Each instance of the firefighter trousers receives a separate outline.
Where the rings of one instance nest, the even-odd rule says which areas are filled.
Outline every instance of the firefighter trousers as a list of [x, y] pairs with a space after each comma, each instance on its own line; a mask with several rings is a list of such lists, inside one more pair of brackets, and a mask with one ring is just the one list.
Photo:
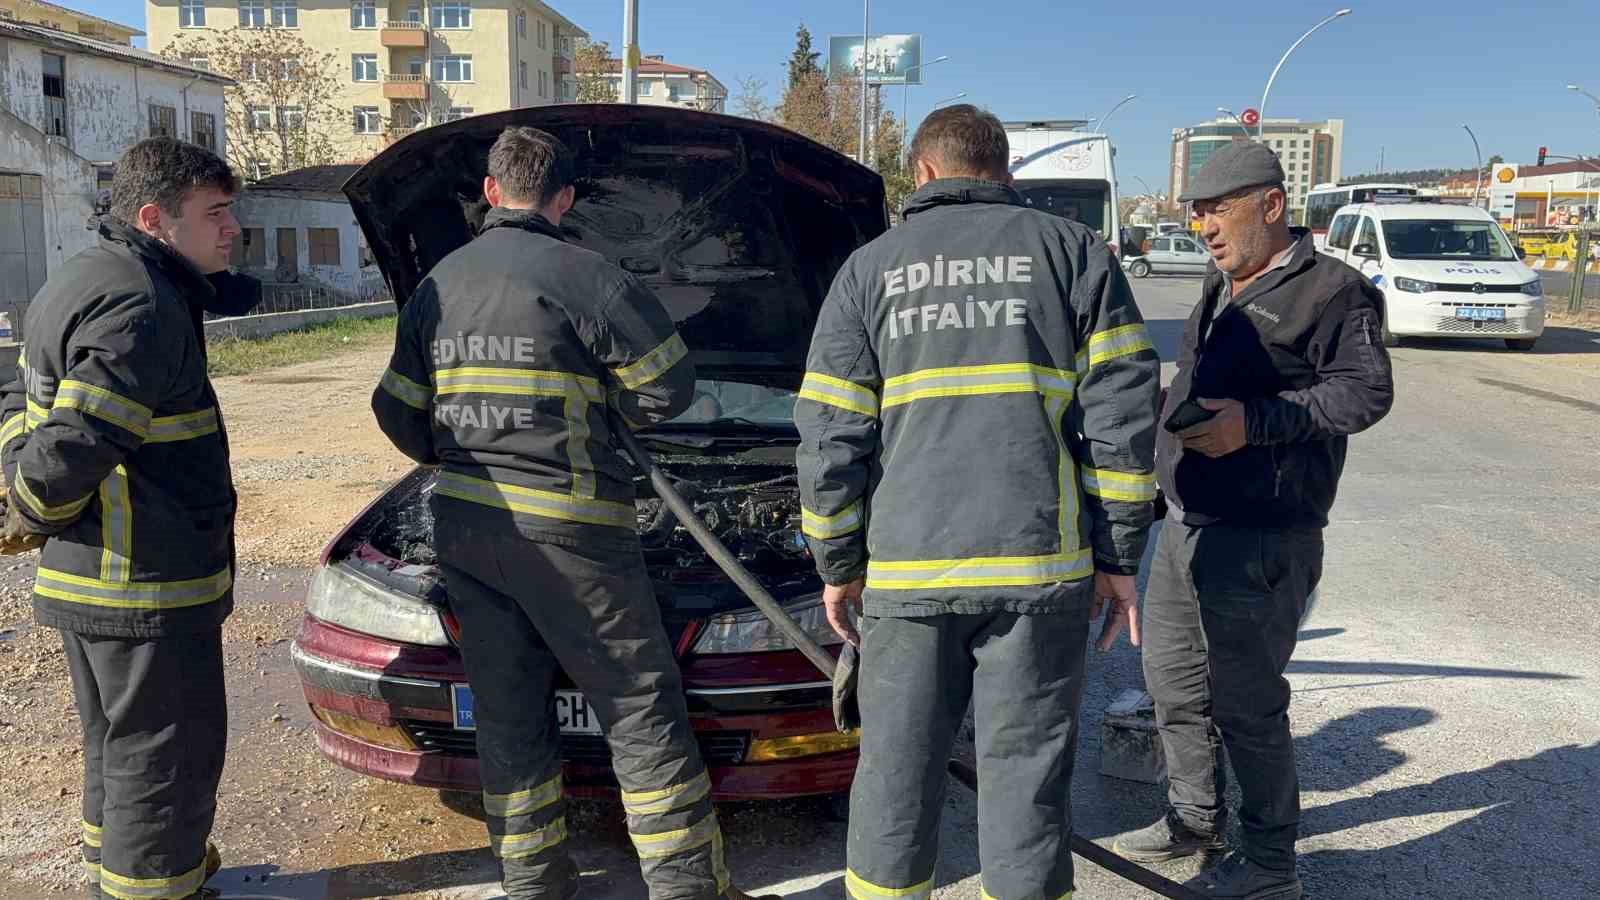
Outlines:
[[977, 755], [979, 846], [983, 894], [996, 900], [1060, 900], [1073, 892], [1069, 795], [1089, 624], [1090, 587], [1086, 584], [1072, 586], [1072, 612], [949, 614], [910, 618], [863, 618], [858, 697], [862, 719], [860, 759], [851, 795], [846, 878], [847, 895], [858, 900], [928, 898], [932, 894], [949, 755], [971, 702]]
[[566, 834], [554, 682], [559, 667], [577, 684], [607, 738], [627, 823], [652, 900], [713, 900], [728, 887], [723, 838], [710, 799], [710, 783], [690, 728], [678, 667], [637, 544], [628, 549], [594, 549], [531, 541], [513, 533], [440, 520], [434, 537], [453, 610], [460, 623], [462, 652], [473, 696], [486, 820], [508, 899], [569, 898], [577, 891], [576, 870], [563, 844]]
[[217, 792], [225, 757], [228, 724], [220, 627], [192, 634], [149, 639], [103, 637], [63, 631], [63, 644], [83, 733], [84, 779], [82, 807], [82, 851], [91, 897], [124, 900], [167, 900], [197, 896], [205, 879], [206, 844], [214, 822]]
[[1274, 530], [1217, 525], [1189, 526], [1174, 516], [1164, 522], [1152, 560], [1143, 613], [1143, 666], [1167, 763], [1170, 806], [1191, 830], [1217, 834], [1226, 826], [1226, 771], [1220, 750], [1224, 745], [1239, 783], [1242, 852], [1257, 864], [1273, 870], [1293, 870], [1300, 808], [1295, 754], [1288, 713], [1291, 694], [1284, 673], [1297, 643], [1298, 628], [1322, 570], [1323, 534], [1318, 529]]

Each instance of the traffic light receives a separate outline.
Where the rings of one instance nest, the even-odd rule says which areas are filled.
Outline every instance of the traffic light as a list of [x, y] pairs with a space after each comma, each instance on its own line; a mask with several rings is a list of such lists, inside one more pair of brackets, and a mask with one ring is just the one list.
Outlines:
[[1547, 147], [1542, 146], [1538, 148], [1537, 165], [1542, 168], [1545, 164], [1547, 153]]

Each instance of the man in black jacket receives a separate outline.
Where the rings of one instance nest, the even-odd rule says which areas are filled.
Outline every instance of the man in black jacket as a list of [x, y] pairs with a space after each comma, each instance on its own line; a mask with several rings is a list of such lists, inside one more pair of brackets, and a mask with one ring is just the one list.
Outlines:
[[222, 159], [194, 145], [160, 137], [136, 144], [117, 164], [112, 215], [101, 226], [99, 244], [65, 262], [28, 308], [20, 379], [0, 390], [0, 455], [10, 502], [0, 541], [0, 553], [43, 545], [32, 601], [39, 624], [60, 629], [84, 736], [83, 853], [92, 898], [193, 898], [219, 862], [208, 844], [228, 731], [220, 627], [232, 608], [234, 497], [225, 431], [206, 369], [201, 318], [206, 311], [243, 312], [257, 294], [253, 279], [223, 276], [238, 225], [231, 210], [238, 183]]
[[1242, 847], [1196, 881], [1206, 897], [1288, 900], [1302, 896], [1294, 861], [1299, 802], [1285, 671], [1308, 599], [1321, 574], [1324, 529], [1345, 459], [1347, 438], [1379, 421], [1392, 405], [1391, 365], [1380, 340], [1382, 295], [1353, 269], [1316, 252], [1310, 234], [1289, 228], [1283, 170], [1272, 152], [1260, 143], [1235, 143], [1212, 157], [1180, 200], [1192, 203], [1216, 266], [1186, 329], [1162, 421], [1191, 401], [1211, 415], [1206, 421], [1158, 437], [1157, 472], [1170, 509], [1155, 552], [1146, 598], [1143, 660], [1168, 765], [1170, 808], [1160, 822], [1116, 839], [1117, 853], [1145, 863], [1223, 847], [1225, 773], [1218, 750], [1225, 744], [1241, 789]]

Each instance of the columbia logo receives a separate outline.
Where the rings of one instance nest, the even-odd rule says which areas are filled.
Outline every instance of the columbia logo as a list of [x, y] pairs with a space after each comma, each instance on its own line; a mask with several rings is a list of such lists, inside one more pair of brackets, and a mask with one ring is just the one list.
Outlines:
[[1256, 314], [1277, 324], [1281, 323], [1281, 316], [1265, 309], [1255, 303], [1251, 303], [1246, 306], [1247, 310]]

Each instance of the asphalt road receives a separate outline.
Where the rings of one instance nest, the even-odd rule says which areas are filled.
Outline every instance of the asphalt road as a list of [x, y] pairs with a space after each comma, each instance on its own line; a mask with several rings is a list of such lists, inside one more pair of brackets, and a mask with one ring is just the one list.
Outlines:
[[[1600, 895], [1600, 693], [1593, 688], [1600, 675], [1600, 555], [1594, 553], [1600, 518], [1600, 333], [1553, 327], [1532, 354], [1512, 354], [1495, 342], [1408, 346], [1393, 353], [1399, 397], [1390, 417], [1354, 441], [1327, 541], [1326, 571], [1318, 602], [1289, 671], [1303, 794], [1301, 873], [1311, 898], [1457, 898], [1471, 896], [1573, 900]], [[807, 898], [841, 897], [845, 827], [825, 820], [814, 804], [724, 809], [732, 869], [746, 890]], [[1091, 652], [1073, 797], [1077, 830], [1098, 842], [1155, 819], [1163, 805], [1161, 788], [1099, 776], [1101, 714], [1116, 692], [1142, 685], [1137, 652], [1124, 644], [1109, 654]], [[952, 781], [944, 811], [937, 898], [980, 898], [974, 797]], [[577, 830], [569, 841], [595, 897], [644, 898], [624, 840]], [[1170, 360], [1199, 286], [1192, 278], [1137, 281], [1138, 296], [1163, 357]], [[489, 864], [481, 853], [443, 884], [434, 876], [420, 898], [466, 900], [499, 896]], [[324, 890], [316, 877], [254, 887], [227, 869], [217, 882], [230, 896], [371, 897]], [[1154, 897], [1079, 861], [1078, 897], [1111, 900]], [[1190, 877], [1194, 861], [1160, 866], [1169, 877]], [[436, 873], [445, 860], [415, 860]]]

